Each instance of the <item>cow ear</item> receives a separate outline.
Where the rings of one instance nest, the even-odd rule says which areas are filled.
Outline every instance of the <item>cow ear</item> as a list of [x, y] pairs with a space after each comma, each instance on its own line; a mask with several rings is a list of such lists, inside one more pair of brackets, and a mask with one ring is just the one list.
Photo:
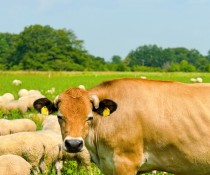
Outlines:
[[36, 99], [38, 100], [34, 101], [33, 105], [36, 110], [41, 113], [47, 115], [52, 113], [58, 110], [55, 106], [54, 103], [49, 100], [50, 99], [44, 98], [39, 98], [41, 99]]
[[114, 101], [107, 99], [103, 99], [105, 100], [100, 101], [99, 106], [96, 110], [94, 107], [93, 111], [101, 115], [102, 116], [108, 116], [112, 113], [117, 109], [117, 105]]

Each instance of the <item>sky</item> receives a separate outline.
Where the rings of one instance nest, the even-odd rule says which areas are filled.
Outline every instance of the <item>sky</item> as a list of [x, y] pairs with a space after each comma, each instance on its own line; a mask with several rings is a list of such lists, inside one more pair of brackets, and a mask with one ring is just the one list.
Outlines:
[[197, 49], [202, 55], [207, 55], [210, 48], [210, 0], [5, 0], [0, 2], [0, 33], [6, 32], [18, 34], [23, 31], [25, 27], [36, 24], [45, 25], [49, 25], [55, 29], [68, 29], [74, 32], [78, 39], [83, 40], [85, 49], [92, 55], [102, 57], [110, 61], [113, 55], [118, 55], [125, 58], [130, 51], [134, 50], [139, 46], [156, 44], [158, 46], [164, 48], [184, 47], [188, 49]]

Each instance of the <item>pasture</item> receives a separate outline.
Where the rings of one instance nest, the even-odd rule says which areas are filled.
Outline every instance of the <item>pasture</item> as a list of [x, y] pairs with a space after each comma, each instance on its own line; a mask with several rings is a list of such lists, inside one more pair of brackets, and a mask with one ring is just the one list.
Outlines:
[[[23, 88], [30, 90], [32, 89], [41, 91], [41, 93], [50, 99], [54, 99], [56, 95], [71, 87], [76, 87], [82, 84], [88, 89], [103, 81], [118, 78], [130, 77], [131, 78], [139, 78], [143, 76], [147, 78], [147, 79], [173, 81], [178, 81], [188, 83], [190, 83], [190, 79], [193, 78], [201, 77], [204, 83], [210, 82], [210, 73], [149, 73], [135, 72], [131, 73], [125, 72], [23, 72], [20, 71], [16, 72], [0, 72], [0, 96], [8, 92], [13, 94], [18, 99], [18, 91]], [[14, 111], [5, 113], [0, 110], [0, 118], [6, 117], [10, 119], [17, 118], [28, 118], [32, 114], [36, 114], [35, 110], [31, 109], [25, 113], [22, 113], [18, 111]], [[67, 175], [74, 174], [82, 174], [86, 175], [87, 174], [83, 168], [76, 172], [77, 166], [76, 162], [69, 161], [64, 164], [63, 174]], [[92, 164], [92, 167], [94, 175], [100, 175], [100, 172], [94, 164]], [[22, 81], [22, 85], [16, 86], [11, 82], [16, 79]], [[33, 117], [32, 119], [36, 122], [39, 129], [42, 122]], [[55, 92], [51, 93], [47, 92], [54, 87]], [[162, 175], [161, 171], [158, 175]], [[149, 175], [152, 173], [147, 173]]]

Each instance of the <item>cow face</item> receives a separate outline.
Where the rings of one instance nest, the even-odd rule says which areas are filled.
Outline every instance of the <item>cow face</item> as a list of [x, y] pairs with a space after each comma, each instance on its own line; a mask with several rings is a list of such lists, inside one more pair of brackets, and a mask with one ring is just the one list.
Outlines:
[[45, 107], [49, 108], [49, 111], [57, 110], [58, 111], [57, 115], [60, 126], [63, 139], [63, 148], [68, 152], [74, 153], [79, 152], [85, 149], [84, 142], [92, 123], [96, 114], [96, 113], [102, 116], [106, 116], [109, 115], [117, 109], [116, 103], [111, 100], [107, 99], [100, 101], [96, 95], [91, 95], [88, 91], [77, 88], [72, 88], [59, 95], [56, 99], [54, 103], [50, 102], [45, 98], [39, 99], [34, 102], [34, 108], [41, 112], [40, 108]]

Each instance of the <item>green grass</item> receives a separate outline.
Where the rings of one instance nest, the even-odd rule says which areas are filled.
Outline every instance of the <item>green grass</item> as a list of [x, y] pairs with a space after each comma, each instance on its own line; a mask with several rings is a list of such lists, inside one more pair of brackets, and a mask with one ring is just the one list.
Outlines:
[[[118, 78], [130, 77], [131, 78], [140, 78], [141, 76], [145, 76], [149, 79], [160, 80], [165, 80], [178, 81], [188, 83], [190, 83], [190, 78], [201, 77], [204, 82], [210, 82], [210, 73], [151, 73], [147, 73], [137, 72], [133, 73], [129, 72], [83, 72], [23, 72], [20, 71], [16, 72], [0, 72], [0, 96], [7, 92], [12, 93], [18, 99], [18, 91], [23, 88], [30, 90], [35, 89], [40, 90], [47, 98], [54, 99], [56, 95], [71, 87], [76, 87], [82, 84], [88, 89], [103, 81]], [[18, 111], [14, 111], [6, 113], [0, 112], [0, 118], [5, 117], [9, 119], [20, 118], [28, 118], [31, 114], [33, 120], [37, 123], [38, 129], [40, 129], [42, 120], [40, 120], [36, 117], [36, 113], [33, 109], [23, 114]], [[87, 175], [87, 171], [83, 168], [77, 171], [77, 164], [72, 161], [67, 161], [63, 169], [63, 174], [68, 175], [72, 174]], [[102, 175], [97, 167], [92, 163], [92, 168], [94, 175]], [[18, 79], [22, 81], [22, 84], [19, 86], [15, 86], [11, 83], [14, 79]], [[55, 94], [50, 94], [46, 93], [47, 90], [53, 88], [51, 87], [55, 87]], [[148, 173], [144, 175], [151, 175], [151, 173]], [[162, 175], [162, 173], [158, 173], [158, 175]]]
[[[39, 89], [42, 93], [50, 98], [54, 98], [54, 95], [46, 94], [46, 91], [54, 86], [56, 89], [56, 93], [58, 94], [70, 87], [77, 86], [81, 84], [85, 85], [86, 88], [90, 88], [103, 81], [112, 79], [117, 78], [122, 78], [127, 77], [134, 78], [138, 78], [145, 75], [148, 79], [163, 80], [181, 81], [182, 82], [190, 83], [190, 78], [197, 77], [202, 77], [205, 82], [210, 82], [210, 73], [143, 73], [139, 72], [135, 73], [129, 72], [121, 72], [123, 73], [115, 72], [108, 72], [104, 73], [98, 72], [44, 72], [23, 72], [20, 71], [16, 72], [0, 72], [0, 95], [7, 92], [13, 93], [17, 99], [17, 93], [21, 88], [32, 89]], [[22, 81], [22, 85], [16, 87], [12, 83], [13, 79], [18, 79]]]

